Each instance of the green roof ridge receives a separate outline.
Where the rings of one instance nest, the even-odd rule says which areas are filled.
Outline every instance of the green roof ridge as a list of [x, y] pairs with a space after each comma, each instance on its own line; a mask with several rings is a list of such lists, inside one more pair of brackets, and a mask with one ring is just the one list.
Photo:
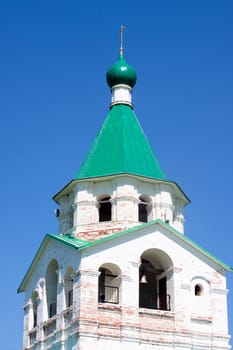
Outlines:
[[79, 179], [95, 177], [121, 174], [125, 173], [148, 177], [164, 180], [166, 179], [164, 174], [154, 154], [134, 112], [131, 107], [123, 104], [112, 106], [100, 130], [84, 160], [79, 171], [74, 179]]

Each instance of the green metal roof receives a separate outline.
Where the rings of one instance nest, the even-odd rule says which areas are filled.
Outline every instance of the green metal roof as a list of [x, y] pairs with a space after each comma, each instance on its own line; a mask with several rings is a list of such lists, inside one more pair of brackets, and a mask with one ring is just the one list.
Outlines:
[[147, 140], [134, 112], [131, 107], [123, 104], [119, 104], [112, 107], [109, 112], [99, 133], [95, 139], [79, 171], [74, 179], [79, 179], [119, 174], [125, 173], [148, 177], [165, 180], [165, 177], [159, 164]]

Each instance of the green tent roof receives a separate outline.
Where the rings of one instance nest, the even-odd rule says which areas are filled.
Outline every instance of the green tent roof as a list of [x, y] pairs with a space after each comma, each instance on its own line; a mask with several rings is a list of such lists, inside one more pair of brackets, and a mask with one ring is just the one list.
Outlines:
[[156, 158], [155, 157], [139, 123], [134, 112], [131, 107], [123, 104], [119, 104], [112, 107], [108, 114], [100, 131], [94, 141], [75, 178], [75, 179], [79, 179], [103, 176], [126, 173], [131, 174], [165, 180], [165, 177]]

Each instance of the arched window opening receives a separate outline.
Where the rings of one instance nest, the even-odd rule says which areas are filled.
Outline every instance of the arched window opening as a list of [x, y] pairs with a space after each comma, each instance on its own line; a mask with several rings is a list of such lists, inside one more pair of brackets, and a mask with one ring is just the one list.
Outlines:
[[141, 196], [139, 197], [138, 212], [138, 220], [141, 222], [148, 222], [149, 205], [150, 204], [148, 200]]
[[203, 288], [200, 284], [196, 284], [194, 288], [195, 296], [202, 296], [203, 294]]
[[32, 303], [33, 320], [32, 325], [33, 329], [35, 327], [37, 327], [37, 322], [38, 306], [38, 294], [37, 292], [33, 292], [31, 299]]
[[54, 316], [57, 312], [57, 285], [58, 279], [57, 275], [58, 265], [56, 261], [57, 260], [52, 260], [48, 266], [46, 274], [46, 287], [47, 303], [48, 317], [50, 318]]
[[69, 307], [73, 305], [73, 267], [72, 269], [71, 267], [67, 269], [64, 280], [65, 293], [66, 307]]
[[171, 295], [167, 293], [168, 287], [168, 282], [171, 278], [171, 270], [169, 269], [171, 266], [171, 261], [169, 257], [163, 252], [158, 250], [158, 255], [151, 249], [142, 255], [141, 260], [141, 264], [139, 268], [139, 307], [152, 309], [165, 310], [171, 310]]
[[[109, 265], [108, 268], [102, 265], [99, 270], [98, 291], [98, 299], [99, 303], [109, 303], [118, 304], [119, 302], [119, 295], [120, 283], [121, 283], [119, 275], [119, 269], [109, 269]], [[113, 264], [108, 264], [111, 265]]]
[[110, 202], [111, 197], [110, 196], [106, 196], [98, 201], [99, 205], [99, 221], [102, 222], [107, 221], [111, 221], [112, 213], [112, 209], [111, 200]]

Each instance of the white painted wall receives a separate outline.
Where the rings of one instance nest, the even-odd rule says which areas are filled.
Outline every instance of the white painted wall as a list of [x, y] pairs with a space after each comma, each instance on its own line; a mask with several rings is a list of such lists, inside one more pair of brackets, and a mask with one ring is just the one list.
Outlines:
[[102, 223], [99, 223], [98, 208], [98, 200], [100, 196], [107, 195], [111, 196], [112, 210], [112, 221], [107, 226], [121, 229], [120, 230], [134, 226], [139, 224], [138, 217], [138, 211], [139, 197], [144, 195], [148, 197], [150, 202], [150, 208], [149, 221], [157, 219], [161, 219], [164, 221], [168, 221], [170, 225], [180, 232], [184, 233], [184, 220], [183, 211], [184, 207], [187, 203], [187, 200], [175, 184], [173, 183], [151, 180], [141, 177], [129, 176], [123, 176], [116, 176], [109, 179], [98, 179], [91, 181], [78, 181], [73, 187], [69, 195], [64, 195], [59, 198], [60, 210], [61, 214], [59, 218], [60, 228], [60, 233], [65, 233], [72, 228], [77, 234], [94, 230], [94, 225], [98, 230], [98, 226], [103, 227]]
[[[179, 349], [178, 343], [184, 349], [200, 348], [205, 345], [205, 349], [228, 349], [228, 341], [225, 273], [213, 261], [187, 245], [183, 240], [179, 240], [172, 232], [159, 225], [155, 224], [146, 228], [139, 229], [129, 234], [85, 250], [80, 252], [52, 239], [45, 248], [33, 272], [28, 281], [25, 293], [25, 310], [30, 309], [32, 292], [37, 291], [39, 298], [37, 340], [42, 339], [43, 350], [56, 349], [55, 343], [64, 342], [64, 349], [67, 342], [72, 345], [71, 349], [109, 348], [116, 348], [120, 340], [121, 348], [137, 348], [142, 350], [155, 349]], [[148, 250], [156, 255], [158, 259], [165, 256], [164, 265], [169, 271], [168, 292], [171, 296], [172, 311], [138, 309], [138, 285], [139, 277], [138, 272], [141, 254]], [[56, 259], [58, 266], [58, 313], [56, 317], [57, 328], [55, 337], [43, 337], [43, 326], [46, 322], [46, 297], [45, 274], [51, 258]], [[114, 264], [121, 272], [120, 305], [105, 304], [99, 309], [98, 304], [98, 283], [99, 267], [105, 264]], [[65, 325], [63, 316], [66, 311], [64, 289], [64, 280], [66, 272], [71, 266], [74, 271], [74, 294], [73, 321]], [[24, 350], [28, 345], [28, 333], [31, 329], [28, 310], [25, 312]], [[204, 292], [202, 296], [194, 296], [194, 287], [196, 283], [202, 284]], [[72, 338], [71, 334], [80, 330], [80, 338]], [[36, 344], [29, 349], [41, 349]], [[139, 340], [143, 337], [144, 341]]]

